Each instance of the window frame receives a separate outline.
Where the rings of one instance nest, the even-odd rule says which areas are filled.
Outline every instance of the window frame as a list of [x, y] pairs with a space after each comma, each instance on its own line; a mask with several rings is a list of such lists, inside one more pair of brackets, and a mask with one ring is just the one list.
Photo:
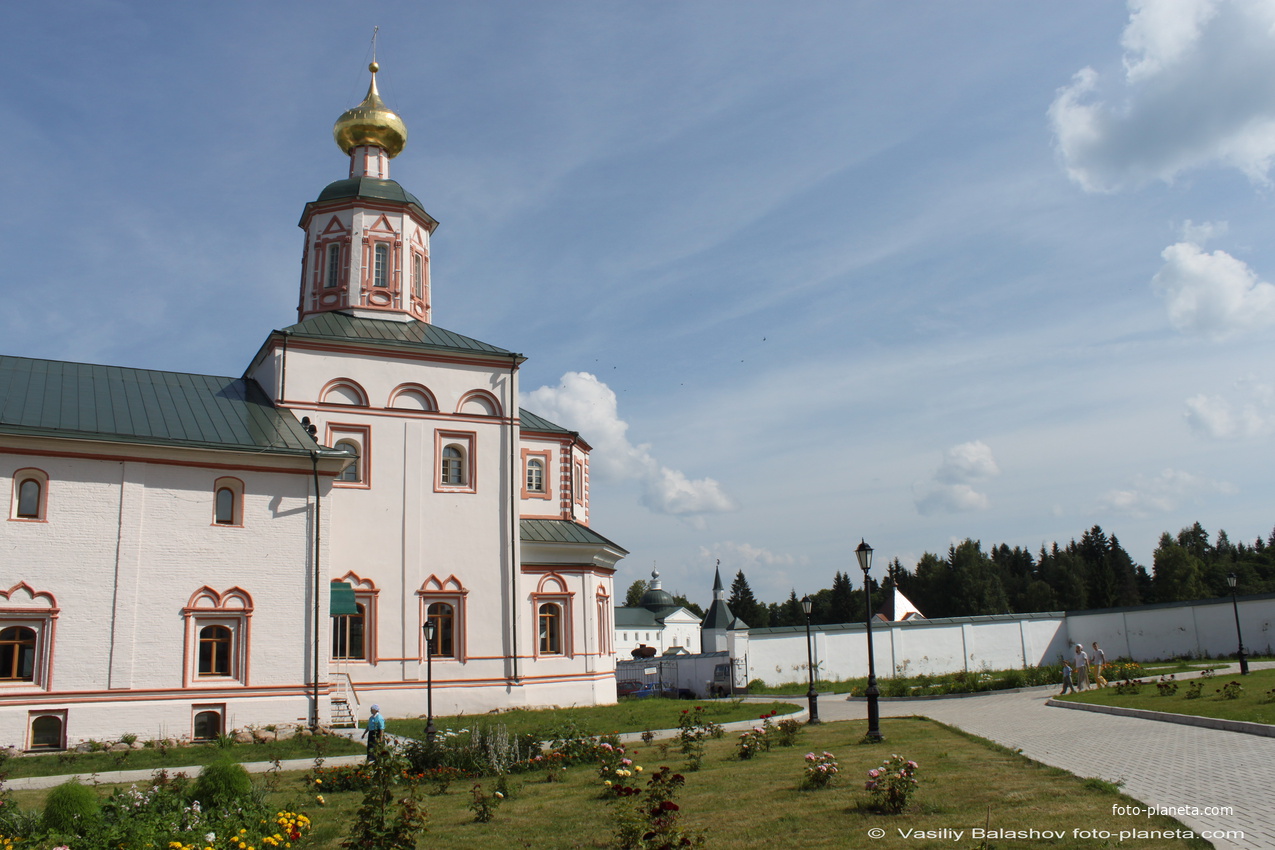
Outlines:
[[411, 289], [412, 297], [420, 301], [424, 301], [424, 257], [419, 251], [412, 251], [412, 261], [411, 272], [412, 276]]
[[[453, 654], [449, 655], [431, 655], [433, 661], [466, 663], [467, 657], [467, 597], [469, 592], [454, 574], [444, 578], [431, 574], [422, 584], [418, 592], [418, 653], [421, 664], [426, 664], [426, 651], [423, 627], [430, 616], [429, 611], [434, 604], [445, 604], [452, 607], [451, 625]], [[439, 639], [436, 632], [436, 644]]]
[[[244, 509], [244, 483], [241, 479], [230, 476], [222, 476], [215, 480], [213, 486], [213, 509], [212, 526], [225, 528], [236, 527], [243, 527]], [[223, 492], [229, 492], [231, 500], [229, 521], [223, 521], [220, 501]]]
[[[28, 711], [26, 730], [27, 737], [25, 751], [30, 752], [51, 752], [67, 749], [67, 735], [68, 709], [40, 709]], [[48, 746], [36, 747], [35, 742], [35, 733], [34, 726], [36, 722], [46, 718], [56, 718], [60, 723], [60, 735], [59, 740], [55, 746]]]
[[[435, 635], [433, 646], [430, 650], [430, 656], [435, 659], [456, 658], [456, 640], [457, 606], [450, 601], [438, 600], [426, 602], [425, 611], [425, 622], [435, 621]], [[447, 607], [447, 612], [433, 610], [441, 606]], [[446, 651], [442, 651], [446, 643]]]
[[371, 489], [371, 468], [370, 457], [371, 451], [370, 426], [365, 426], [337, 423], [327, 423], [325, 444], [335, 448], [342, 442], [352, 443], [358, 450], [358, 459], [352, 466], [356, 466], [359, 479], [355, 481], [343, 478], [349, 467], [333, 479], [333, 486], [342, 489]]
[[[523, 483], [521, 497], [525, 499], [536, 499], [551, 501], [553, 497], [553, 487], [551, 482], [552, 456], [552, 450], [548, 449], [541, 450], [524, 448], [521, 452], [523, 461]], [[537, 490], [531, 486], [532, 465], [538, 463], [541, 467], [541, 488]]]
[[[250, 679], [250, 641], [253, 606], [251, 595], [240, 587], [232, 587], [221, 593], [205, 585], [194, 593], [182, 611], [184, 621], [185, 649], [183, 656], [183, 681], [186, 688], [221, 687], [229, 685], [248, 686]], [[201, 673], [201, 662], [205, 628], [220, 626], [228, 629], [230, 637], [227, 655], [228, 669], [224, 672]]]
[[[34, 683], [37, 669], [39, 634], [38, 630], [24, 623], [0, 624], [0, 683], [12, 684]], [[3, 676], [4, 663], [12, 658], [13, 671], [16, 675]], [[29, 675], [25, 676], [21, 675], [24, 668], [24, 658]], [[20, 633], [27, 631], [30, 635], [29, 640]]]
[[[541, 577], [536, 591], [531, 594], [532, 609], [534, 629], [533, 649], [535, 658], [572, 658], [576, 655], [573, 602], [574, 594], [568, 590], [568, 584], [565, 578], [550, 571]], [[542, 634], [542, 619], [545, 605], [551, 605], [557, 608], [558, 646], [557, 651], [544, 649], [544, 638]]]
[[[356, 604], [362, 607], [364, 620], [363, 628], [364, 658], [340, 658], [330, 654], [330, 662], [345, 664], [350, 663], [365, 663], [374, 666], [377, 662], [377, 629], [379, 601], [379, 590], [372, 580], [362, 578], [351, 570], [343, 576], [331, 581], [350, 584], [354, 592]], [[351, 614], [329, 617], [330, 622]], [[329, 638], [329, 648], [333, 648], [333, 639]], [[334, 621], [331, 625], [334, 630], [336, 625]]]
[[[359, 601], [356, 594], [357, 614], [347, 614], [332, 616], [330, 660], [341, 662], [364, 662], [368, 660], [368, 651], [369, 647], [368, 632], [369, 613], [367, 603]], [[359, 624], [361, 646], [359, 655], [348, 655], [349, 649], [351, 628], [356, 620]], [[346, 654], [339, 654], [338, 638], [344, 636]]]
[[391, 289], [391, 245], [385, 241], [375, 241], [372, 247], [371, 287], [386, 290]]
[[339, 241], [327, 242], [324, 249], [324, 277], [322, 289], [326, 290], [339, 289], [341, 285], [342, 267], [342, 247]]
[[0, 680], [0, 691], [19, 690], [49, 690], [52, 685], [52, 663], [56, 634], [56, 626], [60, 611], [54, 596], [50, 592], [34, 590], [27, 582], [19, 582], [5, 591], [0, 591], [0, 631], [15, 627], [30, 629], [36, 633], [32, 655], [33, 669], [31, 679], [17, 678]]
[[[13, 487], [11, 501], [10, 520], [18, 522], [47, 522], [47, 515], [49, 476], [44, 470], [32, 467], [16, 470], [13, 475]], [[32, 483], [38, 488], [34, 513], [23, 514], [23, 500], [22, 493], [24, 486]]]
[[[226, 707], [225, 703], [206, 704], [196, 703], [191, 705], [191, 741], [215, 741], [217, 736], [225, 732]], [[197, 732], [199, 717], [206, 714], [216, 715], [218, 729], [212, 736], [204, 737], [198, 737]]]
[[[440, 493], [476, 493], [476, 465], [475, 454], [476, 434], [471, 432], [435, 430], [435, 460], [434, 491]], [[450, 448], [456, 448], [461, 454], [460, 463], [461, 483], [454, 483], [446, 481], [444, 476], [447, 469], [445, 451]]]

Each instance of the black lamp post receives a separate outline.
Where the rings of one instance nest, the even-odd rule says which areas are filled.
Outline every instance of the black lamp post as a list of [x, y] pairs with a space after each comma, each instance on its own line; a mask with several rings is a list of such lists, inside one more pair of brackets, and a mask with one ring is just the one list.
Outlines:
[[869, 578], [873, 549], [864, 542], [861, 537], [861, 542], [855, 551], [859, 565], [864, 574], [866, 606], [866, 627], [869, 669], [868, 686], [866, 691], [868, 711], [868, 729], [866, 737], [874, 741], [882, 740], [879, 724], [879, 690], [876, 679], [871, 625], [872, 613]]
[[815, 687], [815, 669], [813, 661], [811, 622], [812, 601], [807, 594], [801, 601], [801, 605], [806, 618], [807, 647], [808, 652], [809, 689], [807, 693], [809, 709], [809, 724], [821, 724], [818, 714], [817, 701], [818, 697]]
[[1240, 625], [1236, 595], [1237, 581], [1237, 575], [1233, 572], [1227, 576], [1227, 581], [1232, 593], [1233, 608], [1235, 617], [1238, 645], [1238, 656], [1241, 674], [1245, 675], [1249, 672], [1246, 654], [1244, 650]]
[[435, 637], [436, 625], [433, 619], [429, 617], [427, 612], [426, 621], [423, 627], [425, 643], [427, 666], [427, 723], [425, 731], [425, 736], [427, 743], [432, 743], [435, 736], [435, 729], [432, 708], [432, 643]]

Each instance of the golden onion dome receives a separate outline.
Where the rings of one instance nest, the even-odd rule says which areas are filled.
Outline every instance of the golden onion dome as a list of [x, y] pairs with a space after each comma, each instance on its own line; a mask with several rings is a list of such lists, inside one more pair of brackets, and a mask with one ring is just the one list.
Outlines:
[[380, 98], [376, 84], [376, 74], [379, 69], [378, 63], [372, 62], [369, 66], [372, 76], [367, 95], [359, 105], [343, 113], [336, 121], [333, 131], [336, 143], [347, 155], [355, 147], [361, 145], [373, 145], [383, 148], [391, 159], [396, 156], [404, 149], [407, 138], [407, 129], [399, 116], [388, 108]]

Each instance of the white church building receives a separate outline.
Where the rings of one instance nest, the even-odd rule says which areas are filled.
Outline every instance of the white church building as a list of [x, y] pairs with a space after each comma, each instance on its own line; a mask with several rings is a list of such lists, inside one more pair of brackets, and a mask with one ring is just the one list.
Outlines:
[[444, 329], [432, 323], [430, 241], [438, 222], [388, 172], [408, 137], [402, 121], [379, 99], [374, 62], [367, 98], [339, 118], [333, 131], [350, 169], [305, 206], [300, 225], [305, 233], [297, 323], [270, 334], [239, 377], [218, 377], [0, 356], [0, 493], [9, 499], [7, 521], [0, 524], [0, 746], [39, 749], [122, 736], [207, 738], [231, 728], [287, 722], [322, 723], [346, 707], [361, 715], [375, 702], [391, 717], [424, 714], [429, 670], [435, 715], [478, 712], [498, 707], [615, 702], [613, 572], [626, 551], [589, 527], [590, 447], [581, 436], [518, 408], [519, 354]]

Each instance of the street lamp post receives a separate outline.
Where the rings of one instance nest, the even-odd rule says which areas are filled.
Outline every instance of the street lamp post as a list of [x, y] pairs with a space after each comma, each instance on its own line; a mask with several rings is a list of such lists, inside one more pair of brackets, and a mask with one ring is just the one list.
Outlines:
[[809, 724], [821, 724], [818, 714], [817, 702], [818, 696], [815, 687], [815, 669], [813, 658], [811, 623], [812, 599], [807, 595], [801, 599], [801, 605], [806, 618], [806, 630], [808, 655], [809, 689], [807, 694], [809, 710]]
[[1238, 656], [1241, 674], [1245, 675], [1249, 672], [1246, 654], [1244, 650], [1240, 625], [1236, 595], [1237, 583], [1237, 575], [1233, 572], [1227, 576], [1227, 581], [1232, 593], [1233, 608], [1235, 617], [1238, 645]]
[[865, 618], [867, 641], [869, 668], [868, 686], [866, 691], [868, 711], [868, 730], [866, 736], [869, 740], [878, 741], [882, 740], [879, 724], [879, 690], [876, 679], [871, 625], [872, 613], [869, 578], [873, 550], [861, 537], [861, 542], [855, 551], [859, 565], [864, 574], [866, 607], [866, 614]]
[[436, 622], [427, 615], [423, 630], [425, 638], [425, 645], [427, 665], [427, 723], [425, 731], [425, 736], [427, 743], [432, 743], [435, 737], [435, 730], [432, 707], [432, 643], [434, 639], [436, 630]]

